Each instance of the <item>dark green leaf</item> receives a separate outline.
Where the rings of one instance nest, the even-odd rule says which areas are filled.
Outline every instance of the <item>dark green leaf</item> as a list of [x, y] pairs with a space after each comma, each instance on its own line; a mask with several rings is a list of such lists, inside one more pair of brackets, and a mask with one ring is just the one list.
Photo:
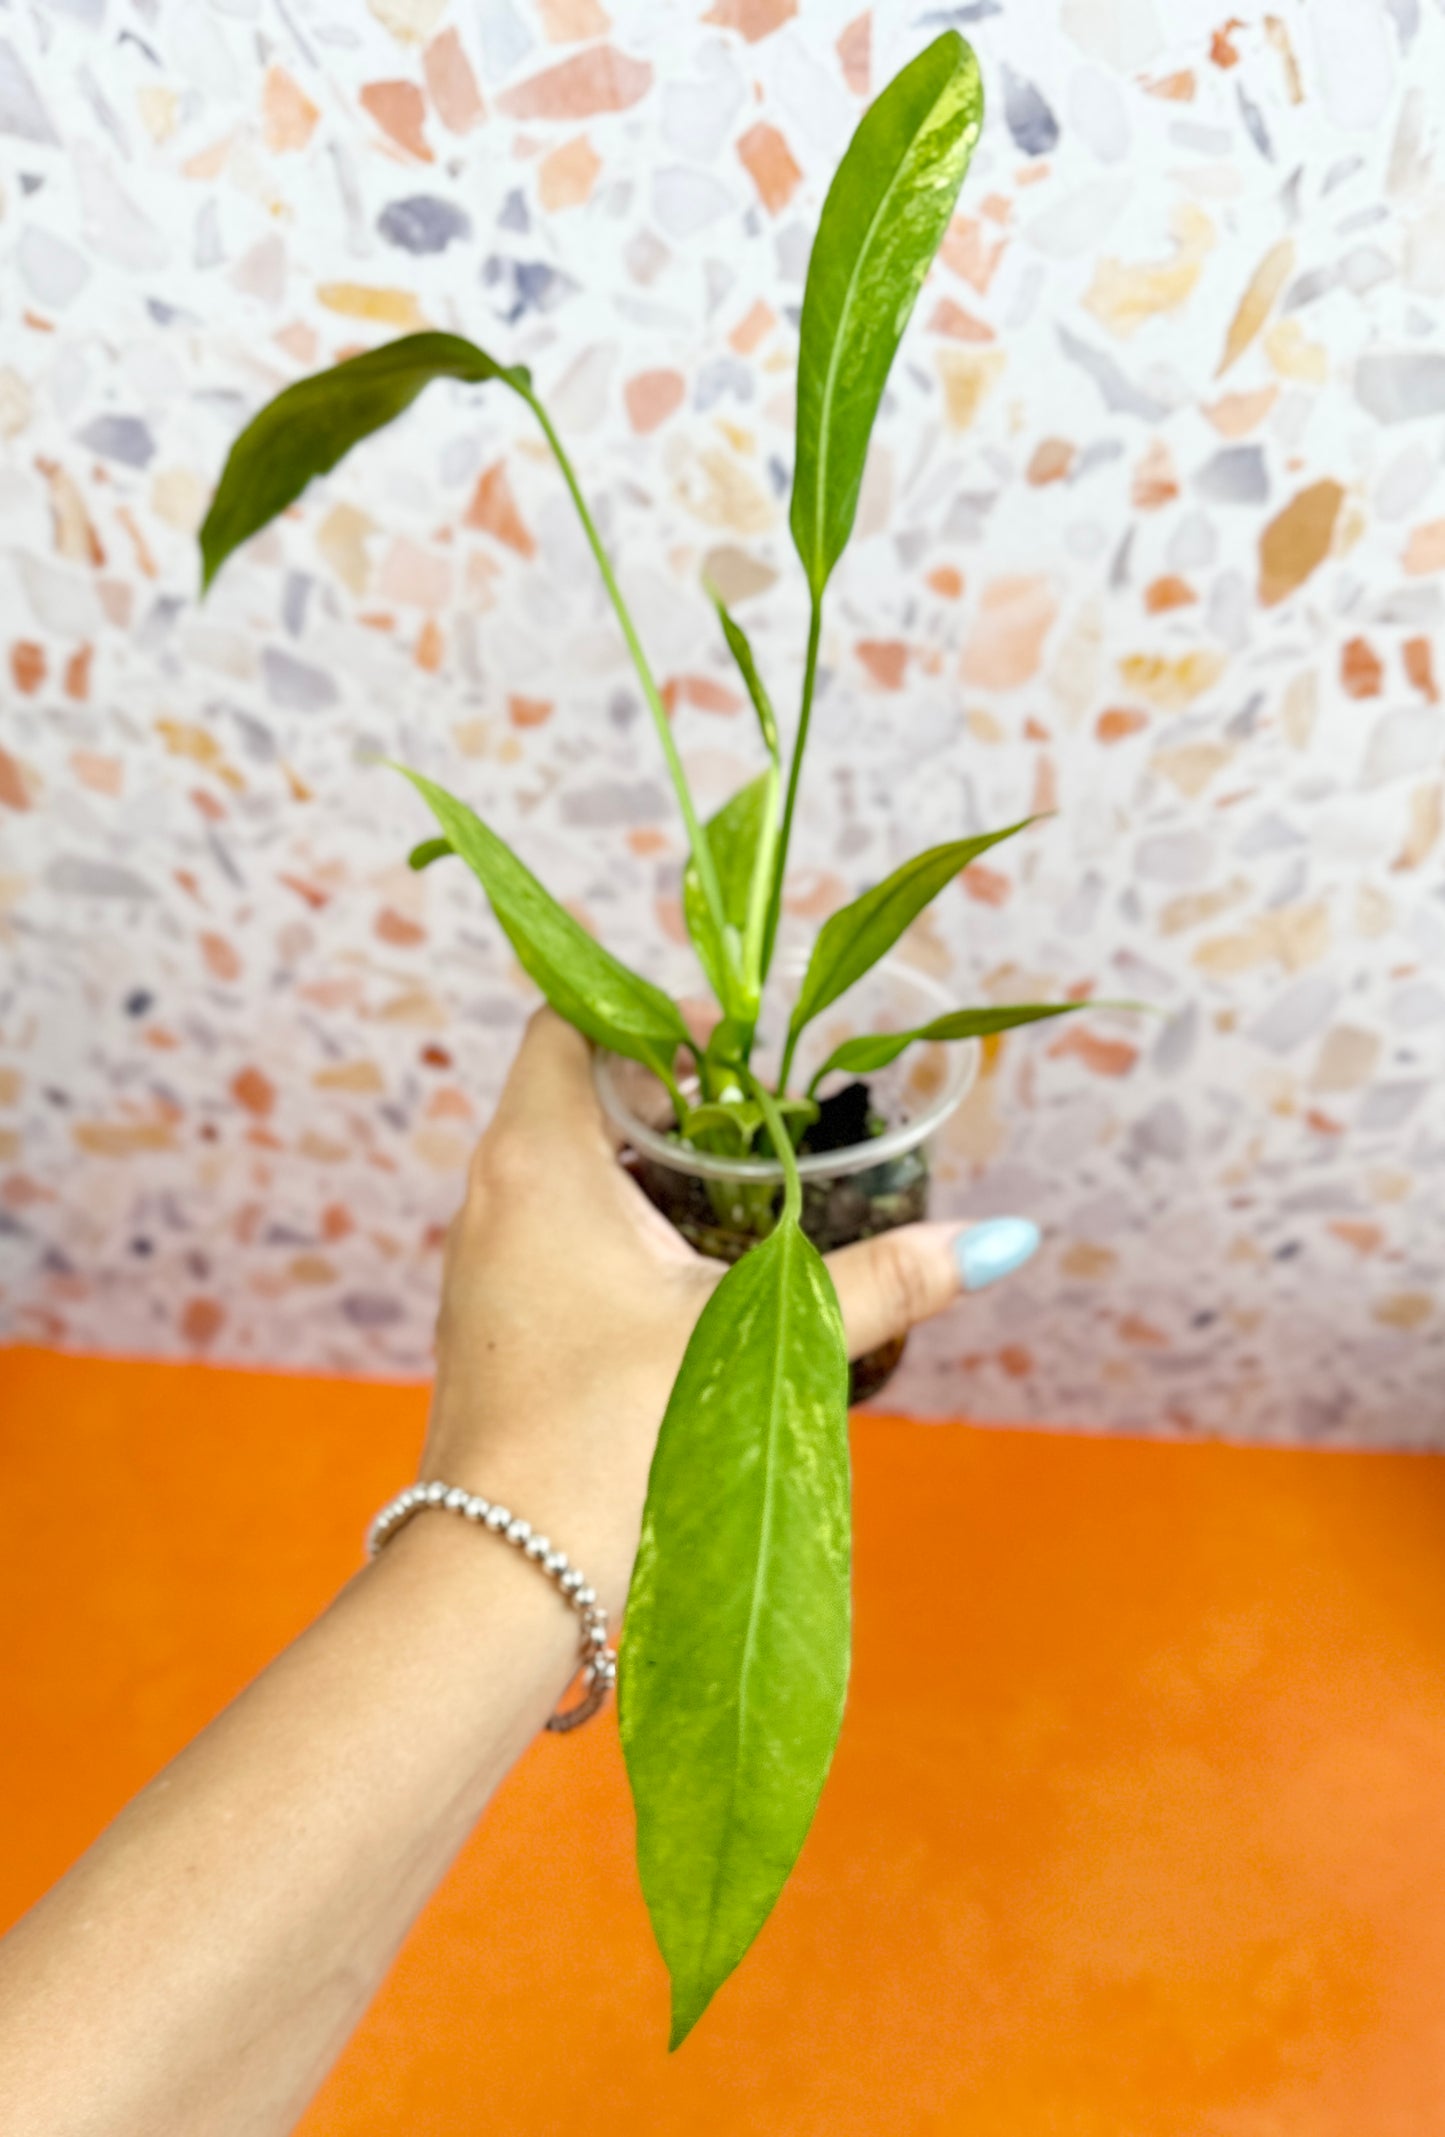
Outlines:
[[922, 910], [969, 863], [991, 847], [1017, 834], [1036, 819], [1030, 817], [996, 832], [937, 846], [915, 857], [827, 921], [816, 940], [789, 1027], [794, 1035], [868, 971], [893, 945]]
[[706, 590], [716, 610], [726, 641], [745, 684], [754, 707], [765, 746], [775, 763], [779, 761], [780, 747], [776, 719], [771, 702], [758, 670], [748, 637], [732, 617], [720, 595], [710, 582], [706, 582]]
[[439, 860], [452, 855], [455, 851], [449, 839], [437, 837], [420, 842], [412, 850], [408, 857], [408, 865], [412, 870], [420, 872]]
[[[770, 769], [741, 789], [706, 823], [705, 832], [717, 869], [725, 922], [735, 935], [735, 970], [743, 977], [744, 958], [760, 845], [770, 852], [776, 829], [776, 774]], [[690, 859], [684, 872], [682, 896], [685, 922], [718, 1003], [728, 1005], [735, 997], [724, 949], [718, 943], [696, 868]]]
[[521, 964], [556, 1010], [588, 1038], [649, 1066], [672, 1087], [676, 1052], [690, 1041], [676, 1004], [656, 986], [631, 971], [595, 941], [471, 809], [419, 773], [399, 766], [433, 811], [449, 845], [477, 875]]
[[672, 2046], [681, 2041], [762, 1928], [803, 1844], [829, 1766], [843, 1710], [848, 1671], [850, 1531], [846, 1347], [832, 1279], [789, 1211], [772, 1234], [727, 1272], [697, 1323], [666, 1411], [654, 1460], [622, 1645], [620, 1703], [622, 1739], [637, 1815], [639, 1869], [652, 1923], [672, 1980]]
[[871, 430], [891, 366], [921, 286], [948, 225], [983, 120], [982, 86], [973, 53], [956, 31], [946, 31], [899, 74], [866, 112], [831, 183], [810, 259], [801, 321], [791, 531], [815, 598], [820, 597], [853, 527]]
[[868, 1034], [841, 1043], [814, 1074], [810, 1087], [815, 1088], [827, 1074], [834, 1071], [863, 1076], [888, 1065], [913, 1043], [951, 1041], [988, 1036], [1033, 1022], [1053, 1018], [1100, 1005], [1089, 1002], [1068, 1002], [1060, 1004], [1021, 1004], [959, 1010], [920, 1027], [899, 1032]]
[[264, 407], [234, 442], [200, 534], [204, 591], [228, 556], [293, 502], [313, 478], [332, 469], [353, 446], [401, 415], [429, 382], [443, 376], [474, 383], [497, 379], [519, 392], [528, 384], [526, 371], [504, 367], [463, 337], [428, 331], [402, 338], [293, 384]]

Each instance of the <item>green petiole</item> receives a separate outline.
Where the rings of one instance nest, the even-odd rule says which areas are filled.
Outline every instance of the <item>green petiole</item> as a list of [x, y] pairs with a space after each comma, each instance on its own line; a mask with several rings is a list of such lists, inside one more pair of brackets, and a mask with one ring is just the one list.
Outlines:
[[[798, 728], [791, 759], [781, 833], [779, 838], [763, 941], [761, 975], [764, 980], [770, 968], [779, 924], [783, 889], [800, 778], [807, 742], [815, 690], [821, 631], [822, 597], [820, 592], [814, 592], [811, 599], [810, 622]], [[780, 1080], [779, 1090], [785, 1086], [785, 1074]]]
[[[779, 1096], [785, 1096], [798, 1040], [801, 1035], [799, 1030], [790, 1026], [785, 1044], [778, 1075], [777, 1091]], [[807, 1094], [810, 1099], [815, 1095], [816, 1077], [810, 1086]]]
[[777, 1157], [783, 1170], [785, 1183], [784, 1204], [779, 1220], [780, 1225], [800, 1220], [802, 1208], [802, 1184], [795, 1151], [775, 1097], [747, 1066], [741, 1071], [751, 1094], [760, 1109]]
[[543, 405], [528, 385], [516, 387], [535, 415], [565, 481], [620, 626], [654, 723], [684, 822], [697, 875], [724, 954], [735, 964], [735, 954], [728, 936], [723, 899], [715, 862], [696, 810], [666, 710], [608, 556], [565, 449]]
[[748, 908], [742, 944], [742, 961], [744, 984], [754, 1015], [757, 1007], [766, 970], [764, 951], [779, 834], [778, 819], [779, 771], [775, 761], [768, 771], [767, 808], [764, 834], [759, 840], [750, 887]]

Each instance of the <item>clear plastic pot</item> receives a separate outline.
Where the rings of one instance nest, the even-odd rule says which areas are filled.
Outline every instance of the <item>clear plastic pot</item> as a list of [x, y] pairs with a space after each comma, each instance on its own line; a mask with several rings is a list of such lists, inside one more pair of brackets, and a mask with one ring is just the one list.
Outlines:
[[[929, 1205], [931, 1139], [971, 1088], [978, 1064], [978, 1042], [913, 1045], [891, 1065], [864, 1078], [876, 1131], [844, 1147], [800, 1154], [804, 1230], [823, 1253], [922, 1217]], [[623, 1139], [622, 1159], [649, 1198], [700, 1253], [734, 1262], [772, 1230], [782, 1201], [783, 1170], [771, 1159], [730, 1159], [691, 1149], [673, 1134], [674, 1111], [666, 1090], [643, 1065], [603, 1051], [596, 1056], [595, 1079], [602, 1106]], [[931, 978], [895, 960], [884, 960], [807, 1028], [795, 1059], [790, 1088], [802, 1093], [818, 1065], [846, 1038], [925, 1025], [957, 1005]], [[779, 957], [764, 1000], [753, 1064], [771, 1084], [806, 959], [798, 955]], [[903, 1356], [904, 1337], [853, 1361], [851, 1400], [861, 1401], [879, 1392]], [[820, 1087], [820, 1099], [854, 1079], [834, 1075]]]

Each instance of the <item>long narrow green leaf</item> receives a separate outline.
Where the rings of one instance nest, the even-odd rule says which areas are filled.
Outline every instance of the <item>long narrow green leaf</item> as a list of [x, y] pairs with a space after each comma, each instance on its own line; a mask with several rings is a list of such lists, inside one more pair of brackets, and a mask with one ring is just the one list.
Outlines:
[[719, 1004], [740, 1011], [756, 1008], [756, 1001], [739, 999], [738, 982], [747, 991], [744, 951], [761, 851], [767, 864], [776, 832], [777, 774], [770, 769], [736, 792], [704, 826], [719, 884], [725, 926], [732, 931], [732, 964], [717, 935], [694, 860], [690, 859], [684, 871], [682, 893], [684, 917], [695, 948]]
[[797, 1226], [795, 1191], [776, 1230], [728, 1272], [703, 1311], [685, 1355], [658, 1438], [624, 1632], [619, 1692], [622, 1739], [637, 1815], [639, 1869], [653, 1927], [672, 1979], [672, 2047], [680, 2043], [762, 1928], [803, 1844], [829, 1767], [844, 1707], [850, 1639], [850, 1493], [846, 1419], [846, 1350], [836, 1295], [822, 1260]]
[[1054, 1004], [1018, 1004], [958, 1010], [910, 1030], [862, 1035], [839, 1044], [810, 1079], [810, 1090], [814, 1090], [828, 1074], [835, 1071], [862, 1076], [887, 1066], [913, 1043], [950, 1041], [989, 1036], [1027, 1024], [1101, 1006], [1091, 1001]]
[[780, 745], [775, 713], [761, 676], [747, 635], [732, 617], [720, 594], [710, 581], [705, 581], [705, 589], [714, 606], [727, 644], [746, 687], [757, 717], [763, 742], [775, 764], [780, 760]]
[[764, 798], [760, 809], [761, 819], [753, 856], [743, 940], [742, 967], [750, 1005], [756, 1005], [766, 973], [765, 943], [776, 854], [779, 840], [778, 809], [780, 770], [775, 760], [763, 776]]
[[1035, 818], [1026, 818], [997, 832], [939, 845], [912, 858], [879, 884], [830, 917], [818, 934], [791, 1020], [790, 1031], [794, 1037], [824, 1008], [846, 991], [889, 950], [915, 918], [949, 882], [982, 853], [1026, 828]]
[[496, 379], [525, 396], [531, 380], [523, 367], [504, 367], [470, 341], [448, 333], [424, 332], [399, 339], [293, 384], [263, 408], [234, 442], [200, 533], [204, 592], [230, 553], [289, 507], [315, 477], [332, 469], [356, 443], [394, 421], [436, 377], [453, 377], [473, 384]]
[[982, 86], [974, 54], [956, 31], [945, 31], [897, 76], [864, 114], [830, 186], [811, 253], [803, 305], [798, 366], [795, 467], [790, 519], [792, 536], [817, 600], [851, 534], [871, 431], [888, 375], [917, 296], [947, 227], [982, 124]]
[[[734, 793], [707, 823], [706, 830], [717, 870], [726, 921], [741, 931], [746, 922], [755, 850], [765, 822], [770, 780], [765, 772]], [[696, 895], [696, 872], [690, 862], [684, 876], [685, 888], [690, 878]]]
[[449, 845], [476, 874], [519, 960], [555, 1009], [594, 1042], [649, 1066], [673, 1089], [677, 1050], [692, 1043], [676, 1004], [661, 990], [614, 958], [549, 894], [527, 868], [469, 807], [417, 772], [398, 765], [433, 811]]
[[436, 837], [419, 842], [411, 851], [408, 857], [408, 865], [414, 872], [421, 872], [443, 858], [453, 855], [455, 850], [448, 838]]

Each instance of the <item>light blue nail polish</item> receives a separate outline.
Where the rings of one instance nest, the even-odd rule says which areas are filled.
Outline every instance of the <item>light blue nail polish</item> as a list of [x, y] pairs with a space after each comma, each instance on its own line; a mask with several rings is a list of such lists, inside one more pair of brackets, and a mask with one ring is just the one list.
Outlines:
[[969, 1291], [977, 1291], [1016, 1271], [1032, 1258], [1041, 1242], [1040, 1228], [1026, 1218], [1006, 1217], [978, 1224], [960, 1233], [954, 1241], [953, 1252], [964, 1288]]

